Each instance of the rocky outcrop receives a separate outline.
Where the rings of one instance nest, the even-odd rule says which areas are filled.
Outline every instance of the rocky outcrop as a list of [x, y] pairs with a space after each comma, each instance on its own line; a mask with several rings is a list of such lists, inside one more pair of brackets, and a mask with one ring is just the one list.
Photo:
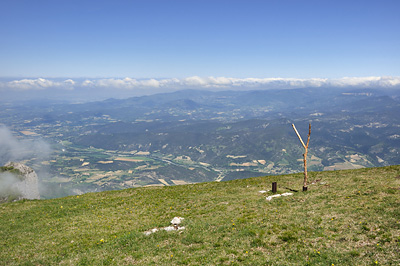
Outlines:
[[169, 226], [162, 228], [154, 228], [150, 230], [144, 232], [145, 235], [149, 235], [156, 232], [161, 230], [170, 231], [174, 231], [185, 230], [185, 227], [180, 225], [184, 219], [183, 217], [174, 217], [171, 222], [171, 226]]
[[13, 183], [13, 188], [17, 190], [20, 194], [20, 198], [23, 199], [40, 199], [40, 196], [38, 186], [38, 177], [35, 171], [31, 168], [23, 164], [14, 162], [10, 162], [5, 165], [7, 167], [11, 167], [18, 170], [20, 172], [20, 176], [19, 181], [14, 184]]

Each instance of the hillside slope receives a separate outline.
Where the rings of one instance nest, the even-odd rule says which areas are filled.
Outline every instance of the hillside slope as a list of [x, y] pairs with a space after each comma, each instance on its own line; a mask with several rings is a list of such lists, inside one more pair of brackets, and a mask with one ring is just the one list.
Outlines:
[[[310, 179], [316, 182], [310, 185], [308, 192], [295, 192], [292, 196], [275, 198], [269, 202], [264, 198], [272, 192], [263, 194], [258, 191], [271, 189], [271, 182], [278, 182], [278, 193], [289, 192], [288, 188], [300, 189], [302, 185], [302, 174], [260, 177], [226, 182], [216, 182], [168, 187], [151, 187], [93, 193], [49, 200], [28, 200], [0, 205], [0, 265], [205, 265], [400, 265], [400, 166], [389, 167], [325, 172], [310, 172]], [[185, 230], [168, 232], [162, 231], [147, 236], [142, 233], [152, 228], [168, 226], [174, 216], [184, 217]]]

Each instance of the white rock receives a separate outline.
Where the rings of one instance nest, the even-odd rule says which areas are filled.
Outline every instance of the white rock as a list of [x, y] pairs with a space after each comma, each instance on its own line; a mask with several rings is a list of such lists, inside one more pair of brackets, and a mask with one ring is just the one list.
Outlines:
[[174, 217], [171, 222], [171, 224], [176, 225], [182, 224], [181, 223], [183, 219], [184, 221], [184, 218], [180, 217]]
[[266, 197], [267, 202], [268, 201], [272, 201], [271, 200], [276, 197], [287, 196], [293, 195], [293, 193], [287, 192], [288, 193], [278, 194]]
[[183, 230], [186, 228], [184, 227], [177, 227], [177, 228], [173, 226], [170, 226], [162, 228], [163, 230], [168, 231]]
[[280, 197], [281, 195], [282, 194], [277, 194], [275, 195], [269, 196], [265, 199], [269, 201], [273, 199], [271, 198]]
[[185, 219], [181, 217], [174, 217], [171, 222], [171, 224], [173, 225], [158, 229], [159, 228], [155, 228], [144, 232], [145, 235], [149, 235], [156, 232], [160, 230], [170, 231], [174, 231], [183, 230], [186, 228], [182, 226], [177, 226]]
[[258, 192], [260, 193], [266, 193], [268, 191], [262, 190], [260, 191]]
[[158, 231], [160, 229], [155, 228], [148, 231], [145, 231], [144, 233], [145, 235], [149, 235]]

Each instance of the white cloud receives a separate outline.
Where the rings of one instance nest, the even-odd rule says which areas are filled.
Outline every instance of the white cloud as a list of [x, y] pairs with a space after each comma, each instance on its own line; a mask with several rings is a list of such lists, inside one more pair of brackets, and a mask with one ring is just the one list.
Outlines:
[[38, 78], [36, 79], [27, 79], [15, 80], [7, 82], [4, 82], [0, 83], [0, 88], [6, 88], [14, 90], [18, 90], [22, 91], [29, 90], [43, 90], [55, 88], [69, 89], [73, 89], [76, 84], [76, 82], [71, 79], [68, 79], [64, 81], [53, 81], [48, 79]]
[[208, 87], [209, 85], [213, 85], [212, 82], [209, 81], [209, 78], [203, 78], [196, 76], [192, 76], [194, 77], [190, 77], [182, 79], [182, 84], [185, 86], [193, 86]]
[[36, 79], [23, 79], [0, 83], [0, 89], [19, 90], [19, 91], [30, 90], [63, 89], [86, 88], [113, 89], [128, 90], [164, 89], [166, 90], [187, 89], [280, 89], [286, 89], [312, 87], [316, 88], [321, 87], [346, 87], [369, 88], [400, 88], [400, 77], [346, 77], [338, 79], [333, 79], [313, 78], [307, 79], [285, 78], [240, 78], [218, 77], [203, 77], [194, 76], [180, 79], [175, 78], [163, 79], [136, 79], [127, 77], [122, 79], [113, 78], [105, 79], [88, 79], [80, 82], [69, 79], [62, 81], [58, 81], [40, 78]]
[[388, 88], [395, 87], [400, 85], [400, 77], [346, 77], [340, 79], [332, 80], [330, 81], [330, 85], [336, 87], [341, 87], [352, 86], [357, 87], [378, 88]]
[[145, 80], [141, 82], [142, 85], [146, 87], [151, 87], [156, 88], [160, 87], [160, 82], [154, 79], [149, 79], [151, 80]]
[[77, 83], [71, 79], [68, 79], [64, 81], [64, 84], [71, 85], [69, 86], [73, 86]]

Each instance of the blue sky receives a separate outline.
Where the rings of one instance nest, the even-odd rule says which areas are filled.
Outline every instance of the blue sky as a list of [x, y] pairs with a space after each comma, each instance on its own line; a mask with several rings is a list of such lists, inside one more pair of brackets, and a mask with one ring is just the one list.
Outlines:
[[395, 0], [331, 1], [324, 0], [310, 1], [267, 0], [263, 1], [208, 0], [186, 1], [165, 0], [161, 1], [146, 0], [134, 1], [34, 0], [0, 0], [0, 77], [63, 77], [75, 78], [80, 77], [103, 78], [117, 77], [150, 78], [181, 78], [195, 76], [205, 77], [266, 78], [278, 77], [285, 78], [327, 78], [381, 76], [400, 76], [400, 1]]

